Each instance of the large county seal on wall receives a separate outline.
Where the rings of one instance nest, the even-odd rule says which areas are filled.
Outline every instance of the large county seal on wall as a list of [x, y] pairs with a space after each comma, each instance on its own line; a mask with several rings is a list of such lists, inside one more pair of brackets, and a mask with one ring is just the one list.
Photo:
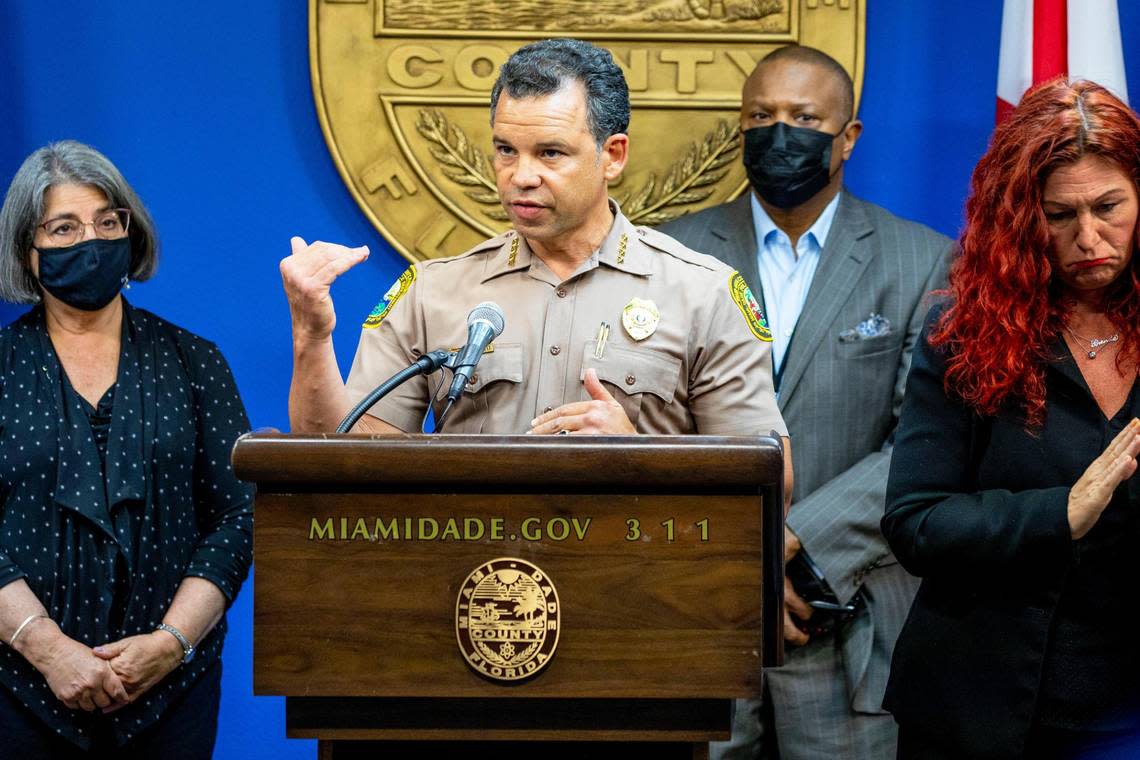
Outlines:
[[737, 124], [742, 83], [757, 61], [776, 47], [795, 42], [826, 50], [853, 74], [857, 98], [863, 81], [865, 0], [447, 0], [309, 0], [311, 77], [318, 115], [331, 154], [343, 179], [368, 218], [398, 251], [412, 261], [457, 254], [506, 228], [506, 216], [498, 201], [490, 155], [489, 95], [500, 65], [520, 46], [545, 37], [574, 36], [608, 48], [626, 73], [633, 107], [630, 164], [611, 192], [634, 223], [653, 225], [733, 198], [746, 188]]

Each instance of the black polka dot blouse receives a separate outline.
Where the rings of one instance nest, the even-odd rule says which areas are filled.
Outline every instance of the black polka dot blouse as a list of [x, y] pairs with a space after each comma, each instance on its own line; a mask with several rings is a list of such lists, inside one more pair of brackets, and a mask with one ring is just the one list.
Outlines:
[[[230, 466], [230, 451], [238, 436], [249, 429], [247, 418], [228, 365], [215, 345], [125, 302], [118, 379], [100, 407], [111, 411], [98, 446], [92, 430], [91, 407], [72, 389], [48, 338], [41, 306], [0, 331], [0, 588], [22, 577], [67, 635], [91, 647], [155, 629], [184, 577], [197, 576], [213, 582], [231, 602], [245, 580], [252, 558], [252, 487], [237, 480]], [[0, 645], [0, 688], [5, 688], [58, 733], [85, 748], [93, 733], [111, 731], [121, 743], [160, 719], [165, 706], [186, 690], [221, 656], [225, 619], [199, 645], [197, 655], [129, 706], [107, 716], [70, 710], [55, 698], [42, 676], [12, 649]]]

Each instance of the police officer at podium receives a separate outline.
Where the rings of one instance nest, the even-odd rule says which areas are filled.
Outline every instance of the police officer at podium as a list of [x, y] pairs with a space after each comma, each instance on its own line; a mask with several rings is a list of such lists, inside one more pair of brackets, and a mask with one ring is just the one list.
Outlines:
[[[467, 310], [481, 301], [500, 303], [507, 326], [487, 349], [439, 432], [509, 434], [636, 434], [787, 435], [773, 395], [769, 330], [759, 306], [741, 276], [719, 260], [693, 251], [660, 232], [631, 224], [607, 193], [608, 184], [622, 173], [629, 155], [629, 95], [624, 76], [607, 51], [579, 40], [544, 40], [521, 48], [503, 65], [491, 96], [494, 167], [500, 199], [513, 228], [455, 257], [416, 263], [399, 278], [365, 322], [347, 383], [343, 383], [331, 342], [335, 316], [329, 290], [336, 278], [368, 257], [368, 249], [292, 238], [292, 252], [280, 265], [291, 312], [295, 362], [288, 406], [293, 432], [332, 431], [355, 403], [383, 381], [429, 351], [456, 347], [465, 343]], [[353, 430], [377, 433], [419, 432], [438, 380], [420, 376], [403, 385], [369, 409]]]

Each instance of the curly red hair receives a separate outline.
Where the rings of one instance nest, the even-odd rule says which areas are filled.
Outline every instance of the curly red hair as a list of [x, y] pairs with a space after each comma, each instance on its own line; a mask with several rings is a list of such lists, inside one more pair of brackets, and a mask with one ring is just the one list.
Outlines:
[[[1021, 403], [1030, 427], [1041, 424], [1045, 411], [1045, 364], [1052, 359], [1049, 349], [1059, 337], [1067, 313], [1052, 266], [1050, 237], [1042, 205], [1043, 184], [1052, 171], [1092, 153], [1121, 166], [1140, 191], [1140, 118], [1106, 89], [1092, 82], [1054, 79], [1028, 92], [1010, 118], [996, 128], [989, 148], [974, 170], [964, 229], [959, 239], [960, 253], [949, 273], [950, 306], [930, 334], [930, 344], [947, 348], [950, 357], [945, 377], [946, 387], [983, 415], [992, 415], [1009, 402]], [[1118, 361], [1136, 361], [1140, 353], [1140, 256], [1133, 254], [1128, 271], [1116, 280], [1107, 296], [1108, 315], [1123, 339]]]

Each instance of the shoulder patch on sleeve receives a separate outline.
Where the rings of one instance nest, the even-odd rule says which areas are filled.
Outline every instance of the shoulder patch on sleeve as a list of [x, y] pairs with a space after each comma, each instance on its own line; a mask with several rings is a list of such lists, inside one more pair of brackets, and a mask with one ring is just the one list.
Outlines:
[[390, 312], [393, 307], [408, 290], [416, 278], [416, 267], [413, 265], [408, 268], [389, 289], [385, 294], [382, 300], [370, 313], [362, 325], [363, 329], [373, 329], [379, 326]]
[[752, 334], [761, 341], [771, 342], [773, 338], [761, 308], [751, 292], [741, 273], [733, 271], [729, 281], [729, 289], [733, 300], [740, 310]]

